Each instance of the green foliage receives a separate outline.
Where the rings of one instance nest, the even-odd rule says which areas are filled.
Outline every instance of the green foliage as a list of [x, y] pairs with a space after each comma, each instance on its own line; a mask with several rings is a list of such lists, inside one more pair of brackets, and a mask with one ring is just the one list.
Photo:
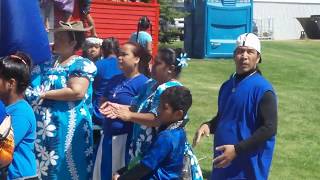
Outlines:
[[169, 29], [165, 31], [160, 31], [159, 36], [159, 41], [163, 43], [171, 43], [176, 39], [181, 36], [181, 31], [180, 31], [176, 28], [171, 28], [173, 29]]
[[[263, 74], [273, 85], [278, 97], [278, 130], [276, 138], [276, 147], [274, 155], [269, 179], [274, 180], [284, 180], [282, 179], [298, 180], [302, 179], [315, 180], [320, 179], [320, 174], [316, 172], [320, 166], [319, 132], [320, 123], [319, 119], [320, 115], [320, 74], [319, 70], [320, 44], [318, 41], [266, 41], [262, 43], [262, 52], [263, 62], [259, 65]], [[200, 124], [208, 120], [214, 116], [217, 110], [217, 98], [219, 89], [223, 81], [227, 80], [234, 70], [234, 62], [231, 60], [192, 60], [187, 68], [184, 69], [180, 80], [191, 90], [193, 97], [193, 104], [189, 112], [190, 120], [186, 128], [190, 143], [196, 130]], [[207, 179], [210, 174], [212, 162], [212, 137], [208, 138], [204, 138], [200, 144], [194, 149], [198, 159], [204, 159], [199, 162], [204, 174]]]
[[160, 16], [164, 21], [173, 23], [174, 22], [174, 18], [180, 18], [185, 17], [185, 13], [177, 10], [174, 6], [174, 4], [178, 1], [176, 0], [158, 0], [158, 1], [160, 5]]
[[186, 16], [187, 14], [186, 12], [178, 11], [174, 6], [174, 4], [178, 1], [174, 0], [158, 0], [158, 1], [160, 5], [160, 28], [159, 41], [163, 43], [169, 43], [171, 42], [179, 36], [181, 35], [181, 31], [175, 28], [168, 28], [168, 25], [174, 23], [174, 19], [177, 18], [182, 18]]

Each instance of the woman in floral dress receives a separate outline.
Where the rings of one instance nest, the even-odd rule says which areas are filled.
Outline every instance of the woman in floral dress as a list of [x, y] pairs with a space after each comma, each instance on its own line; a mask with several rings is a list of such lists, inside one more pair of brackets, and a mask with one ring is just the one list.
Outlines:
[[53, 62], [48, 62], [39, 66], [35, 66], [32, 71], [34, 79], [32, 82], [33, 88], [30, 88], [26, 93], [27, 98], [31, 103], [35, 112], [37, 121], [37, 129], [36, 152], [39, 178], [44, 179], [82, 179], [86, 180], [91, 178], [93, 165], [92, 158], [93, 151], [92, 146], [92, 128], [91, 111], [92, 83], [97, 70], [95, 66], [90, 60], [74, 54], [80, 48], [84, 38], [84, 32], [88, 30], [83, 28], [82, 22], [74, 22], [66, 23], [60, 22], [60, 27], [55, 30], [55, 37], [54, 52], [59, 55], [53, 58]]
[[[146, 152], [153, 141], [160, 123], [157, 119], [158, 111], [158, 107], [160, 104], [160, 97], [164, 90], [173, 86], [183, 86], [177, 79], [181, 71], [182, 67], [186, 66], [185, 58], [178, 58], [175, 51], [169, 48], [160, 49], [156, 59], [152, 67], [152, 76], [154, 79], [149, 80], [141, 90], [138, 96], [134, 100], [130, 108], [118, 104], [106, 103], [102, 105], [101, 112], [109, 118], [119, 118], [125, 121], [129, 121], [134, 122], [133, 138], [130, 147], [129, 154], [131, 157], [131, 161], [129, 167], [135, 165]], [[190, 174], [193, 180], [197, 180], [202, 179], [202, 173], [196, 158], [193, 153], [189, 144], [186, 142], [185, 149], [185, 155], [189, 157], [191, 165], [191, 170]], [[186, 123], [186, 119], [178, 124], [183, 127]]]

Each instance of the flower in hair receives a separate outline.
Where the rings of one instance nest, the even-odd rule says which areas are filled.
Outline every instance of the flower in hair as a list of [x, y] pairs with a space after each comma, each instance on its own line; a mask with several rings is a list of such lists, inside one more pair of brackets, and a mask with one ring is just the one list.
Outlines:
[[191, 59], [187, 57], [187, 53], [182, 53], [181, 52], [180, 57], [176, 58], [177, 61], [179, 61], [178, 67], [179, 65], [182, 69], [183, 68], [188, 66], [187, 60], [188, 61]]

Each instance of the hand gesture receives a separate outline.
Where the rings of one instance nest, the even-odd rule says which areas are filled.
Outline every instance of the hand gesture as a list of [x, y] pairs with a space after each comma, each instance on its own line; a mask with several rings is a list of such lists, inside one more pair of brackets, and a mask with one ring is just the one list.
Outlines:
[[102, 104], [99, 109], [99, 110], [101, 113], [103, 115], [108, 118], [113, 119], [117, 118], [116, 114], [115, 116], [115, 111], [118, 107], [119, 109], [119, 104], [110, 102], [108, 101], [107, 101], [103, 103]]
[[113, 115], [114, 115], [118, 118], [124, 121], [129, 121], [133, 118], [131, 118], [132, 112], [129, 110], [130, 109], [123, 106], [118, 106], [118, 107], [113, 109]]
[[193, 143], [192, 146], [195, 147], [200, 141], [200, 140], [202, 137], [203, 136], [209, 137], [210, 133], [210, 128], [208, 124], [207, 123], [203, 123], [205, 124], [202, 124], [198, 130], [197, 130], [193, 139]]
[[216, 146], [216, 151], [222, 151], [223, 153], [217, 157], [213, 159], [213, 163], [215, 168], [223, 168], [227, 167], [236, 156], [235, 148], [234, 145], [225, 145], [217, 147]]
[[121, 176], [117, 173], [114, 173], [112, 177], [112, 180], [119, 180], [117, 179]]

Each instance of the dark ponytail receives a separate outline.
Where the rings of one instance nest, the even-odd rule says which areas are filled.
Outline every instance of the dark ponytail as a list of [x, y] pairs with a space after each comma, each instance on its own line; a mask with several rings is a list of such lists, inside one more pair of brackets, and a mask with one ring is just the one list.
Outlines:
[[152, 35], [152, 25], [148, 17], [146, 16], [142, 16], [139, 20], [139, 21], [137, 25], [137, 29], [136, 42], [138, 42], [138, 38], [140, 30], [144, 31], [148, 29], [150, 26], [151, 37]]
[[0, 63], [0, 77], [6, 80], [15, 79], [17, 83], [17, 87], [16, 92], [19, 94], [24, 92], [29, 85], [30, 81], [30, 68], [32, 65], [32, 61], [30, 57], [26, 54], [22, 52], [16, 52], [15, 54], [7, 56], [1, 58]]

